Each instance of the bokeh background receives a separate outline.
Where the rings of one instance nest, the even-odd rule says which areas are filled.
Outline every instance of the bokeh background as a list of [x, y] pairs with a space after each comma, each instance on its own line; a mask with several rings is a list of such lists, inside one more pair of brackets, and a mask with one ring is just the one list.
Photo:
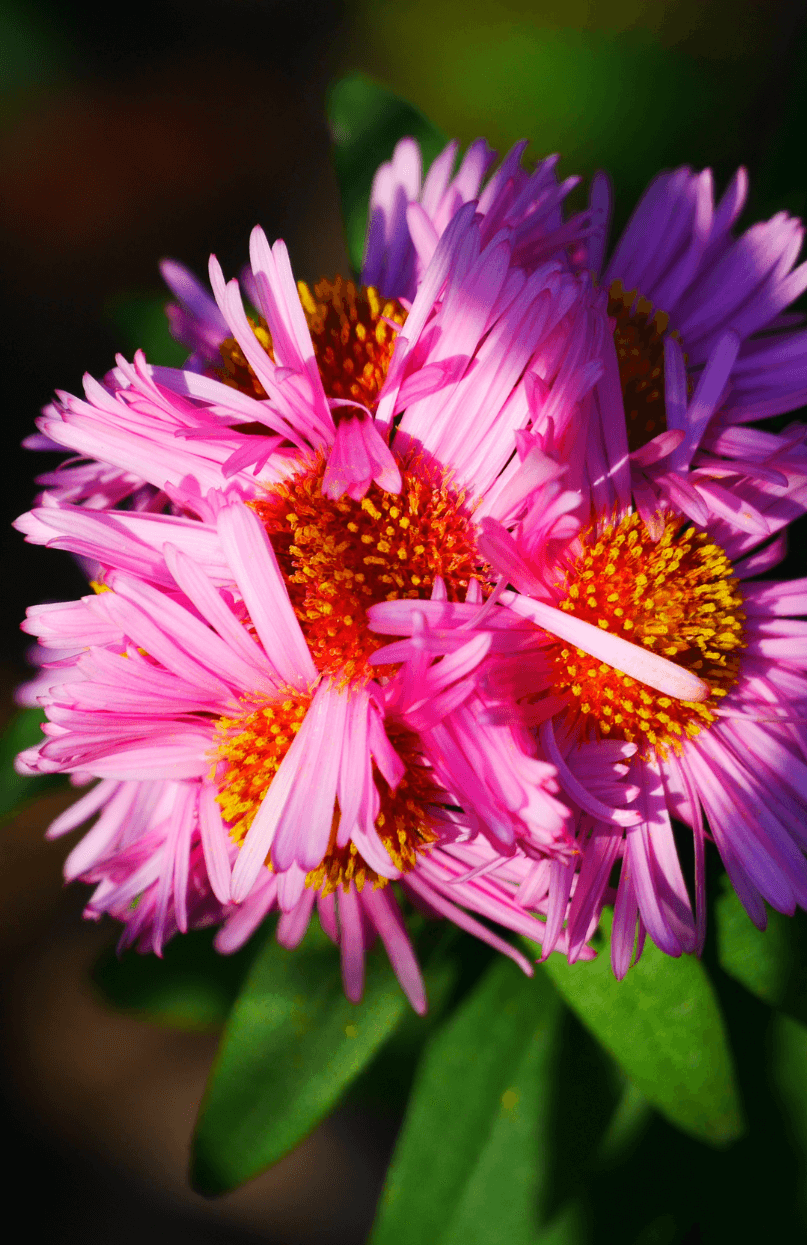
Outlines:
[[[783, 208], [802, 214], [807, 207], [803, 136], [807, 127], [807, 21], [799, 0], [279, 0], [143, 0], [107, 7], [56, 0], [0, 0], [0, 270], [2, 274], [4, 478], [0, 610], [3, 714], [11, 714], [13, 685], [24, 675], [25, 640], [18, 628], [27, 604], [81, 594], [82, 581], [68, 556], [26, 546], [7, 524], [32, 502], [34, 473], [48, 462], [18, 448], [54, 388], [78, 391], [83, 371], [103, 375], [116, 351], [153, 338], [158, 259], [170, 254], [202, 272], [213, 249], [229, 275], [241, 269], [253, 223], [287, 240], [297, 274], [308, 280], [346, 270], [346, 258], [326, 120], [328, 86], [344, 73], [365, 72], [411, 100], [447, 133], [465, 142], [482, 133], [500, 150], [527, 136], [534, 155], [562, 151], [561, 174], [608, 168], [615, 183], [617, 225], [655, 171], [680, 163], [713, 166], [719, 186], [740, 162], [751, 172], [752, 196], [745, 223]], [[33, 1237], [72, 1243], [141, 1240], [183, 1242], [362, 1242], [366, 1236], [397, 1123], [396, 1102], [349, 1103], [293, 1156], [243, 1191], [210, 1205], [184, 1188], [184, 1165], [194, 1114], [216, 1044], [216, 1033], [163, 1031], [107, 1010], [89, 983], [89, 967], [113, 938], [112, 930], [80, 925], [81, 891], [62, 892], [59, 874], [65, 844], [44, 845], [41, 832], [67, 798], [57, 791], [0, 829], [0, 964], [4, 1018], [3, 1092], [13, 1153], [8, 1188]], [[645, 1245], [667, 1243], [663, 1223]]]

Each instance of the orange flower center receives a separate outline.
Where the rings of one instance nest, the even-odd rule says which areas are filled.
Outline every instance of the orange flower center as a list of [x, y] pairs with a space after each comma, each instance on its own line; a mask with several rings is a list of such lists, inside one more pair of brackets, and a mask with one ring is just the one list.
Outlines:
[[[313, 293], [305, 282], [297, 283], [300, 300], [310, 331], [315, 355], [326, 396], [357, 402], [373, 410], [386, 377], [397, 336], [395, 325], [403, 326], [407, 314], [395, 299], [383, 300], [373, 286], [357, 288], [353, 282], [337, 277], [332, 281], [322, 280], [315, 285]], [[259, 399], [266, 399], [266, 393], [235, 339], [230, 337], [221, 344], [222, 366], [218, 373], [226, 384]], [[251, 321], [257, 339], [270, 358], [274, 359], [272, 339], [266, 321]]]
[[444, 475], [415, 459], [401, 464], [402, 486], [400, 494], [388, 494], [374, 484], [360, 503], [345, 495], [336, 501], [321, 494], [324, 467], [321, 462], [272, 487], [266, 498], [252, 503], [270, 537], [294, 607], [318, 670], [348, 680], [373, 677], [368, 658], [388, 640], [368, 630], [367, 609], [377, 603], [401, 598], [428, 599], [437, 576], [444, 580], [450, 600], [462, 600], [472, 577], [487, 585], [488, 573], [477, 552], [475, 531], [464, 492], [453, 489]]
[[[217, 800], [233, 841], [241, 845], [280, 765], [304, 719], [312, 698], [291, 691], [284, 700], [247, 709], [242, 717], [219, 719], [216, 726], [215, 778], [218, 788]], [[407, 769], [394, 792], [374, 767], [374, 777], [381, 804], [374, 825], [395, 866], [404, 873], [414, 866], [418, 855], [438, 838], [432, 826], [431, 810], [441, 796], [417, 750], [415, 737], [403, 728], [388, 727], [388, 734]], [[367, 881], [378, 888], [388, 882], [367, 864], [352, 842], [341, 848], [336, 845], [340, 817], [338, 806], [334, 812], [330, 845], [319, 867], [307, 875], [305, 884], [329, 894], [340, 886], [347, 890], [352, 880], [360, 892]], [[271, 852], [265, 864], [272, 867]]]
[[654, 542], [637, 514], [630, 514], [618, 523], [582, 534], [582, 552], [566, 574], [561, 608], [593, 624], [651, 650], [697, 674], [711, 686], [711, 696], [702, 703], [673, 700], [581, 651], [555, 640], [547, 651], [555, 670], [554, 690], [568, 698], [569, 710], [583, 734], [593, 733], [638, 742], [644, 754], [666, 756], [669, 747], [678, 752], [683, 742], [714, 722], [718, 704], [737, 681], [741, 649], [745, 648], [743, 599], [728, 556], [707, 534], [675, 515], [668, 515], [661, 540]]

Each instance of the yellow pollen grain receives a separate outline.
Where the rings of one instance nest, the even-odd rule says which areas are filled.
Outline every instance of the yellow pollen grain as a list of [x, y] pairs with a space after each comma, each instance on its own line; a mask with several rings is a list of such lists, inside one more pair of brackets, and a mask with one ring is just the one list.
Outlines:
[[[743, 600], [729, 557], [703, 532], [674, 515], [667, 515], [660, 540], [654, 541], [637, 514], [632, 514], [598, 532], [595, 542], [590, 531], [581, 536], [582, 553], [566, 570], [560, 605], [583, 619], [615, 634], [630, 632], [631, 642], [656, 651], [706, 680], [712, 693], [704, 703], [683, 702], [664, 696], [577, 649], [575, 662], [569, 663], [570, 650], [557, 640], [547, 650], [555, 668], [554, 691], [569, 696], [569, 710], [585, 737], [590, 729], [638, 743], [643, 755], [666, 756], [669, 749], [679, 752], [683, 738], [692, 738], [715, 721], [717, 704], [736, 683], [741, 653], [745, 646]], [[591, 579], [612, 589], [594, 613], [579, 593], [579, 585]], [[627, 606], [632, 617], [622, 617]], [[627, 696], [626, 688], [637, 689]]]

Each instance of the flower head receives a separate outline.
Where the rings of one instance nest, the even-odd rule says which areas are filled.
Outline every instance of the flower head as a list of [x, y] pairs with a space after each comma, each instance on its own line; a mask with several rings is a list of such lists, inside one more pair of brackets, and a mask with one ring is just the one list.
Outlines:
[[[765, 926], [764, 900], [785, 913], [807, 902], [807, 841], [802, 824], [807, 792], [807, 736], [801, 723], [807, 689], [803, 583], [755, 579], [782, 559], [783, 540], [767, 542], [714, 512], [702, 528], [671, 508], [657, 514], [651, 527], [632, 506], [569, 530], [564, 543], [543, 517], [559, 495], [548, 471], [513, 535], [491, 519], [485, 519], [479, 545], [493, 570], [518, 591], [500, 592], [475, 616], [466, 606], [429, 614], [433, 651], [449, 652], [459, 624], [465, 637], [490, 631], [497, 641], [478, 666], [478, 682], [491, 707], [532, 727], [543, 755], [555, 765], [562, 790], [581, 815], [575, 832], [579, 858], [556, 859], [544, 869], [540, 894], [557, 917], [552, 929], [566, 928], [571, 956], [586, 941], [607, 898], [616, 901], [612, 954], [616, 975], [623, 976], [647, 932], [671, 956], [702, 948], [704, 933], [704, 847], [711, 836], [752, 919]], [[799, 479], [754, 494], [770, 536], [807, 508], [807, 486]], [[678, 857], [672, 820], [688, 824], [695, 837], [695, 915]], [[371, 611], [371, 622], [380, 632], [415, 633], [412, 605], [394, 602]], [[630, 787], [620, 787], [606, 780], [616, 758]], [[395, 655], [414, 662], [411, 641], [397, 641]], [[611, 868], [622, 859], [616, 894], [609, 891]], [[578, 495], [578, 515], [586, 516], [591, 499]], [[574, 773], [584, 757], [586, 778]]]
[[597, 394], [612, 473], [613, 501], [622, 506], [630, 489], [644, 521], [653, 529], [657, 510], [672, 507], [704, 527], [713, 512], [763, 537], [766, 525], [754, 500], [757, 487], [805, 470], [803, 429], [797, 426], [780, 433], [761, 433], [747, 424], [796, 409], [807, 401], [807, 335], [787, 308], [807, 287], [807, 264], [794, 266], [803, 242], [803, 225], [783, 212], [735, 237], [732, 229], [745, 203], [748, 185], [746, 171], [740, 168], [717, 204], [710, 169], [697, 174], [685, 167], [658, 176], [647, 189], [608, 261], [605, 257], [611, 191], [605, 175], [596, 177], [591, 196], [592, 229], [586, 244], [585, 266], [596, 274], [608, 296], [607, 311], [613, 325], [613, 352], [608, 341], [605, 376]]
[[[329, 930], [337, 913], [349, 997], [360, 996], [363, 949], [378, 931], [416, 1008], [425, 1006], [422, 984], [391, 893], [380, 895], [398, 880], [413, 898], [483, 937], [529, 968], [523, 957], [467, 913], [466, 907], [540, 940], [543, 928], [513, 901], [514, 884], [463, 881], [468, 853], [458, 865], [449, 849], [476, 828], [442, 780], [405, 712], [411, 694], [394, 679], [379, 683], [364, 659], [353, 673], [309, 641], [291, 597], [280, 563], [254, 505], [213, 493], [207, 501], [215, 520], [185, 522], [171, 516], [129, 513], [129, 533], [116, 515], [48, 508], [21, 522], [29, 531], [54, 519], [64, 546], [99, 558], [104, 572], [97, 592], [74, 603], [32, 608], [25, 626], [58, 660], [50, 680], [46, 663], [38, 681], [39, 699], [48, 713], [45, 741], [19, 758], [26, 772], [65, 772], [100, 783], [51, 829], [60, 834], [100, 812], [99, 819], [68, 859], [67, 874], [97, 884], [87, 914], [111, 913], [126, 923], [124, 939], [159, 952], [168, 937], [192, 925], [228, 922], [222, 946], [236, 946], [255, 913], [281, 909], [281, 938], [301, 937], [315, 901]], [[440, 697], [449, 689], [462, 699], [462, 665], [425, 678], [418, 691], [433, 707], [421, 715], [424, 723], [440, 714]], [[473, 872], [480, 850], [469, 846]]]

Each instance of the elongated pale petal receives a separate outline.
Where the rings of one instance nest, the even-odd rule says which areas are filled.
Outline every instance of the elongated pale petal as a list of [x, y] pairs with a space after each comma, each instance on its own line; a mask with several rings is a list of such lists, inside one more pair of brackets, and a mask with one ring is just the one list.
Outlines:
[[605, 663], [666, 695], [688, 702], [702, 702], [709, 698], [710, 688], [706, 683], [691, 672], [640, 646], [636, 645], [564, 611], [521, 595], [507, 594], [503, 599], [516, 613], [532, 619], [539, 627]]
[[308, 687], [316, 678], [316, 671], [306, 643], [290, 602], [285, 584], [272, 547], [264, 529], [254, 512], [240, 502], [224, 506], [219, 519], [219, 534], [253, 623], [269, 659], [282, 677], [291, 685], [300, 688]]

